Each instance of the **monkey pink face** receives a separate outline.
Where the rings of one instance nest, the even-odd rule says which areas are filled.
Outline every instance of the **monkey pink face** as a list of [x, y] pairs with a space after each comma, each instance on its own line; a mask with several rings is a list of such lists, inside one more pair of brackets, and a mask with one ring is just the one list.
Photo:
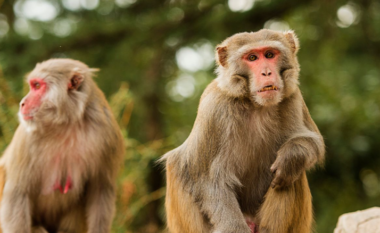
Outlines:
[[278, 62], [280, 51], [269, 47], [263, 47], [254, 49], [245, 54], [242, 58], [249, 68], [254, 77], [251, 83], [251, 94], [257, 103], [261, 105], [271, 105], [276, 104], [281, 101], [281, 90], [283, 87], [283, 82], [278, 72]]
[[40, 106], [42, 102], [42, 98], [45, 94], [47, 90], [47, 85], [45, 81], [43, 79], [39, 78], [33, 78], [29, 80], [30, 92], [24, 97], [20, 103], [20, 113], [23, 120], [29, 120], [33, 119], [35, 113], [38, 109]]

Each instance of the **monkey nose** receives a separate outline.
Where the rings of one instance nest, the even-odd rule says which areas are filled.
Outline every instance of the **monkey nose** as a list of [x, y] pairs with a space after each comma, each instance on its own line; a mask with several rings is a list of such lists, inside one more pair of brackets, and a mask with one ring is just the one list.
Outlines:
[[266, 68], [260, 73], [264, 76], [270, 76], [272, 74], [270, 69]]

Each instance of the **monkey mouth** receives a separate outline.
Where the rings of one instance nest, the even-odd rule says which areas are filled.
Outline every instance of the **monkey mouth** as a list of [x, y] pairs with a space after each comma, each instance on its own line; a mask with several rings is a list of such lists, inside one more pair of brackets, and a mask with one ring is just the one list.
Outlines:
[[260, 92], [273, 91], [271, 90], [277, 91], [279, 88], [277, 86], [271, 85], [267, 85], [269, 86], [266, 86], [259, 90], [258, 92]]
[[33, 114], [22, 114], [23, 119], [25, 120], [29, 120], [33, 119]]

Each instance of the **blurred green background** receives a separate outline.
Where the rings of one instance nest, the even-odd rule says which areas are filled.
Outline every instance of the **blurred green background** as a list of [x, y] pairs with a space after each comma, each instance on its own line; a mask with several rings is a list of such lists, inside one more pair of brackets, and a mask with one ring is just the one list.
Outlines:
[[101, 68], [96, 81], [108, 98], [124, 133], [127, 150], [124, 167], [119, 180], [118, 208], [113, 228], [113, 232], [130, 232], [153, 233], [163, 231], [165, 223], [163, 206], [165, 185], [162, 169], [155, 165], [155, 160], [165, 152], [181, 144], [189, 134], [195, 118], [200, 95], [206, 86], [214, 77], [214, 47], [227, 37], [237, 32], [258, 30], [262, 28], [281, 30], [294, 29], [300, 38], [301, 89], [312, 116], [325, 138], [327, 149], [326, 167], [317, 169], [308, 175], [313, 196], [317, 233], [332, 232], [339, 216], [343, 213], [380, 205], [380, 36], [380, 2], [376, 0], [287, 0], [45, 0], [0, 0], [0, 149], [3, 150], [10, 141], [17, 124], [18, 103], [28, 88], [24, 82], [24, 75], [33, 69], [36, 63], [54, 57], [67, 57], [80, 60], [92, 67]]

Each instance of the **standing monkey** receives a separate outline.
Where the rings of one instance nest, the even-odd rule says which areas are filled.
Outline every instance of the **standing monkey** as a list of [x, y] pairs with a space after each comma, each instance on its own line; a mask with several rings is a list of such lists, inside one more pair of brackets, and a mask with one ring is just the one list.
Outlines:
[[311, 196], [305, 170], [312, 168], [315, 164], [323, 162], [325, 152], [323, 139], [309, 113], [298, 86], [299, 65], [296, 55], [299, 48], [299, 42], [293, 31], [279, 32], [264, 29], [253, 33], [239, 33], [228, 38], [217, 47], [216, 58], [218, 65], [217, 72], [218, 76], [206, 89], [201, 98], [196, 120], [190, 135], [182, 145], [166, 154], [162, 159], [166, 161], [167, 184], [166, 206], [168, 227], [171, 233], [248, 233], [252, 232], [267, 233], [311, 233], [312, 217], [312, 209]]
[[81, 62], [69, 59], [52, 59], [37, 65], [27, 78], [30, 90], [20, 103], [19, 118], [21, 122], [10, 144], [1, 159], [1, 164], [6, 170], [6, 179], [0, 209], [0, 215], [3, 232], [8, 233], [35, 233], [58, 232], [83, 233], [81, 232], [102, 233], [109, 232], [113, 216], [115, 203], [115, 187], [117, 171], [122, 159], [124, 149], [122, 135], [105, 98], [103, 94], [92, 79], [94, 69], [89, 68]]

